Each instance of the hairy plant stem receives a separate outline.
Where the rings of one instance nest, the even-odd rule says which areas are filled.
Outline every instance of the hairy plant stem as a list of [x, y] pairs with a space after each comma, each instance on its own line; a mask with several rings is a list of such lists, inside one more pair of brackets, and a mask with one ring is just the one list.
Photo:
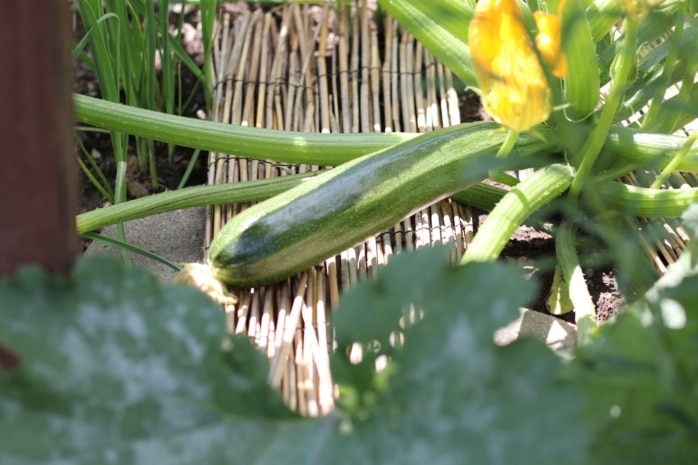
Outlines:
[[653, 189], [659, 189], [666, 180], [670, 177], [672, 173], [678, 169], [678, 167], [685, 158], [698, 137], [698, 133], [693, 132], [686, 140], [685, 144], [679, 151], [669, 164], [668, 163], [649, 187]]
[[582, 345], [589, 341], [589, 331], [596, 326], [595, 307], [582, 272], [575, 246], [575, 236], [572, 224], [563, 221], [555, 236], [556, 256], [566, 285], [567, 285], [569, 298], [573, 305], [575, 313], [575, 318], [578, 329], [578, 345]]
[[514, 187], [499, 201], [475, 236], [474, 240], [467, 249], [460, 264], [476, 261], [491, 261], [497, 258], [516, 229], [523, 221], [540, 208], [567, 190], [575, 174], [571, 167], [559, 164], [553, 164], [537, 171]]
[[236, 155], [292, 163], [304, 163], [331, 166], [335, 166], [363, 155], [382, 150], [414, 138], [419, 134], [407, 133], [325, 134], [293, 132], [237, 126], [164, 114], [76, 94], [74, 98], [75, 116], [79, 122], [183, 146]]
[[83, 234], [110, 225], [180, 209], [241, 202], [261, 201], [285, 191], [301, 183], [303, 179], [314, 176], [318, 172], [307, 173], [285, 176], [270, 179], [249, 181], [234, 183], [192, 187], [152, 195], [83, 213], [76, 217], [78, 234]]
[[589, 138], [583, 145], [577, 158], [581, 160], [577, 173], [570, 187], [570, 198], [576, 201], [606, 140], [616, 114], [621, 104], [623, 95], [629, 74], [634, 62], [637, 58], [635, 54], [638, 32], [638, 22], [627, 19], [624, 22], [624, 31], [625, 35], [622, 46], [618, 70], [614, 77], [610, 90], [599, 119]]
[[[334, 166], [366, 154], [387, 148], [415, 138], [419, 133], [325, 134], [281, 131], [237, 126], [160, 113], [75, 94], [74, 103], [77, 121], [101, 128], [149, 138], [186, 147], [263, 159], [294, 163], [304, 163]], [[654, 159], [659, 166], [664, 166], [672, 158], [666, 155], [667, 151], [678, 150], [683, 144], [683, 138], [651, 133], [642, 133], [630, 128], [612, 126], [604, 143], [607, 150], [624, 163], [645, 163]], [[698, 171], [698, 148], [693, 148], [679, 168], [685, 171]], [[543, 138], [550, 137], [544, 127], [539, 127]]]

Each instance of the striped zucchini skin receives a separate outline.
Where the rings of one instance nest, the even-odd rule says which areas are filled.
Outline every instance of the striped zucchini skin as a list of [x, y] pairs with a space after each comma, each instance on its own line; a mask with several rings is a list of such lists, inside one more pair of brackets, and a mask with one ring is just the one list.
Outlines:
[[523, 135], [511, 155], [504, 159], [494, 157], [505, 136], [498, 124], [481, 122], [461, 125], [432, 132], [379, 152], [361, 157], [324, 172], [281, 194], [247, 209], [227, 222], [214, 239], [209, 250], [209, 264], [217, 278], [235, 287], [267, 284], [285, 279], [316, 264], [369, 237], [393, 226], [408, 214], [487, 177], [488, 170], [494, 168], [514, 169], [534, 164], [538, 157], [521, 158], [535, 153], [549, 153], [557, 150], [554, 144]]

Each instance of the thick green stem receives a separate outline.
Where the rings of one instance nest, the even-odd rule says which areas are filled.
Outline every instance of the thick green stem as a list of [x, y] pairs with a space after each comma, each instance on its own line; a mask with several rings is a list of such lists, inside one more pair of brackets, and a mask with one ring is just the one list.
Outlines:
[[[78, 233], [87, 237], [88, 232], [119, 223], [134, 220], [181, 209], [245, 202], [262, 201], [279, 194], [298, 185], [306, 178], [314, 176], [317, 171], [269, 179], [182, 188], [128, 201], [117, 205], [112, 205], [77, 215], [76, 220]], [[491, 211], [508, 191], [486, 183], [478, 183], [452, 196], [452, 200], [487, 211]]]
[[664, 218], [679, 217], [687, 207], [698, 201], [698, 188], [680, 189], [656, 189], [634, 186], [614, 181], [608, 181], [595, 184], [594, 191], [604, 202], [604, 208], [622, 212], [629, 215], [648, 218]]
[[[417, 137], [416, 133], [322, 134], [281, 131], [235, 126], [229, 124], [204, 121], [140, 109], [76, 94], [74, 100], [77, 120], [97, 127], [115, 130], [183, 146], [256, 158], [298, 163], [321, 164], [333, 166], [372, 152], [384, 149]], [[604, 147], [617, 157], [641, 163], [656, 159], [659, 166], [665, 166], [671, 157], [666, 155], [667, 151], [678, 150], [685, 140], [678, 137], [655, 134], [641, 133], [634, 129], [613, 126]], [[693, 148], [679, 167], [683, 171], [698, 171], [698, 148]]]
[[[698, 188], [678, 189], [653, 189], [629, 185], [616, 181], [606, 181], [596, 183], [593, 189], [604, 201], [607, 208], [633, 216], [648, 218], [669, 218], [681, 216], [684, 210], [694, 203], [698, 202]], [[488, 212], [493, 210], [497, 204], [506, 194], [507, 190], [484, 183], [478, 183], [450, 197], [457, 202], [472, 206]]]
[[207, 186], [192, 187], [160, 193], [80, 214], [76, 217], [78, 234], [83, 234], [110, 225], [180, 209], [241, 202], [261, 201], [283, 192], [301, 183], [303, 179], [316, 175], [317, 171], [302, 174], [292, 175], [269, 179]]
[[672, 160], [661, 172], [650, 186], [650, 188], [657, 189], [661, 187], [666, 180], [670, 177], [672, 173], [678, 169], [678, 167], [685, 158], [698, 137], [698, 133], [692, 133], [686, 140], [685, 144]]
[[[666, 167], [675, 159], [675, 155], [684, 145], [686, 141], [684, 137], [642, 132], [629, 128], [613, 126], [610, 130], [604, 145], [604, 151], [614, 158], [614, 162], [608, 169], [613, 170], [629, 165], [641, 166], [648, 168], [660, 169]], [[680, 171], [698, 172], [698, 147], [690, 148], [685, 156], [675, 168]]]
[[669, 87], [679, 53], [684, 26], [684, 22], [682, 18], [675, 22], [674, 30], [670, 40], [669, 50], [666, 57], [659, 82], [653, 98], [647, 111], [642, 120], [641, 127], [645, 129], [649, 128], [655, 121], [660, 108], [664, 101], [666, 89]]
[[638, 29], [638, 22], [626, 19], [624, 23], [624, 29], [625, 35], [622, 46], [618, 70], [615, 76], [605, 104], [598, 121], [590, 136], [580, 150], [579, 156], [581, 162], [574, 180], [570, 188], [570, 195], [573, 199], [577, 198], [590, 173], [593, 166], [605, 142], [617, 111], [620, 106], [628, 77], [633, 65], [633, 60], [636, 60], [636, 48]]
[[81, 95], [74, 94], [75, 116], [79, 122], [182, 146], [249, 157], [293, 163], [302, 163], [335, 166], [360, 156], [390, 147], [414, 138], [419, 134], [402, 133], [326, 134], [293, 132], [245, 127], [175, 116], [114, 103]]
[[469, 187], [466, 189], [451, 196], [451, 199], [457, 202], [472, 206], [487, 212], [491, 211], [504, 196], [508, 191], [499, 187], [481, 182]]
[[461, 264], [476, 261], [491, 261], [497, 258], [516, 229], [533, 213], [568, 189], [574, 175], [573, 169], [565, 165], [553, 164], [537, 171], [510, 190], [495, 207], [475, 236], [474, 240], [468, 247], [462, 259]]
[[557, 232], [555, 244], [557, 260], [568, 289], [569, 298], [573, 305], [575, 313], [575, 318], [578, 329], [577, 344], [582, 345], [589, 340], [589, 331], [596, 326], [595, 307], [584, 278], [575, 247], [574, 230], [569, 223], [563, 222]]

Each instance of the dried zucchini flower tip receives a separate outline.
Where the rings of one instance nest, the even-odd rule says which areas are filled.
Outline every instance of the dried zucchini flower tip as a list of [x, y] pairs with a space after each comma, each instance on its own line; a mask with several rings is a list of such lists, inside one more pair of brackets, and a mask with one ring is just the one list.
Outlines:
[[205, 293], [215, 302], [221, 305], [231, 305], [237, 303], [237, 298], [227, 290], [226, 286], [215, 276], [215, 268], [208, 264], [194, 263], [186, 263], [173, 279], [173, 283], [193, 287]]

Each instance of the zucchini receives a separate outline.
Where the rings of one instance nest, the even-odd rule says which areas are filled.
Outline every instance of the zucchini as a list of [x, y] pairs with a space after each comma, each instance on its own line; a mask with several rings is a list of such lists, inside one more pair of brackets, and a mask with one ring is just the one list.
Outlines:
[[208, 264], [213, 277], [235, 287], [269, 284], [289, 277], [314, 265], [369, 237], [393, 226], [408, 214], [486, 178], [489, 169], [515, 169], [541, 162], [539, 157], [523, 157], [537, 153], [550, 153], [558, 147], [552, 143], [522, 134], [511, 156], [505, 159], [494, 157], [507, 134], [496, 123], [478, 122], [435, 131], [381, 151], [358, 158], [323, 173], [279, 195], [253, 206], [231, 219], [219, 232], [212, 242], [208, 256]]

